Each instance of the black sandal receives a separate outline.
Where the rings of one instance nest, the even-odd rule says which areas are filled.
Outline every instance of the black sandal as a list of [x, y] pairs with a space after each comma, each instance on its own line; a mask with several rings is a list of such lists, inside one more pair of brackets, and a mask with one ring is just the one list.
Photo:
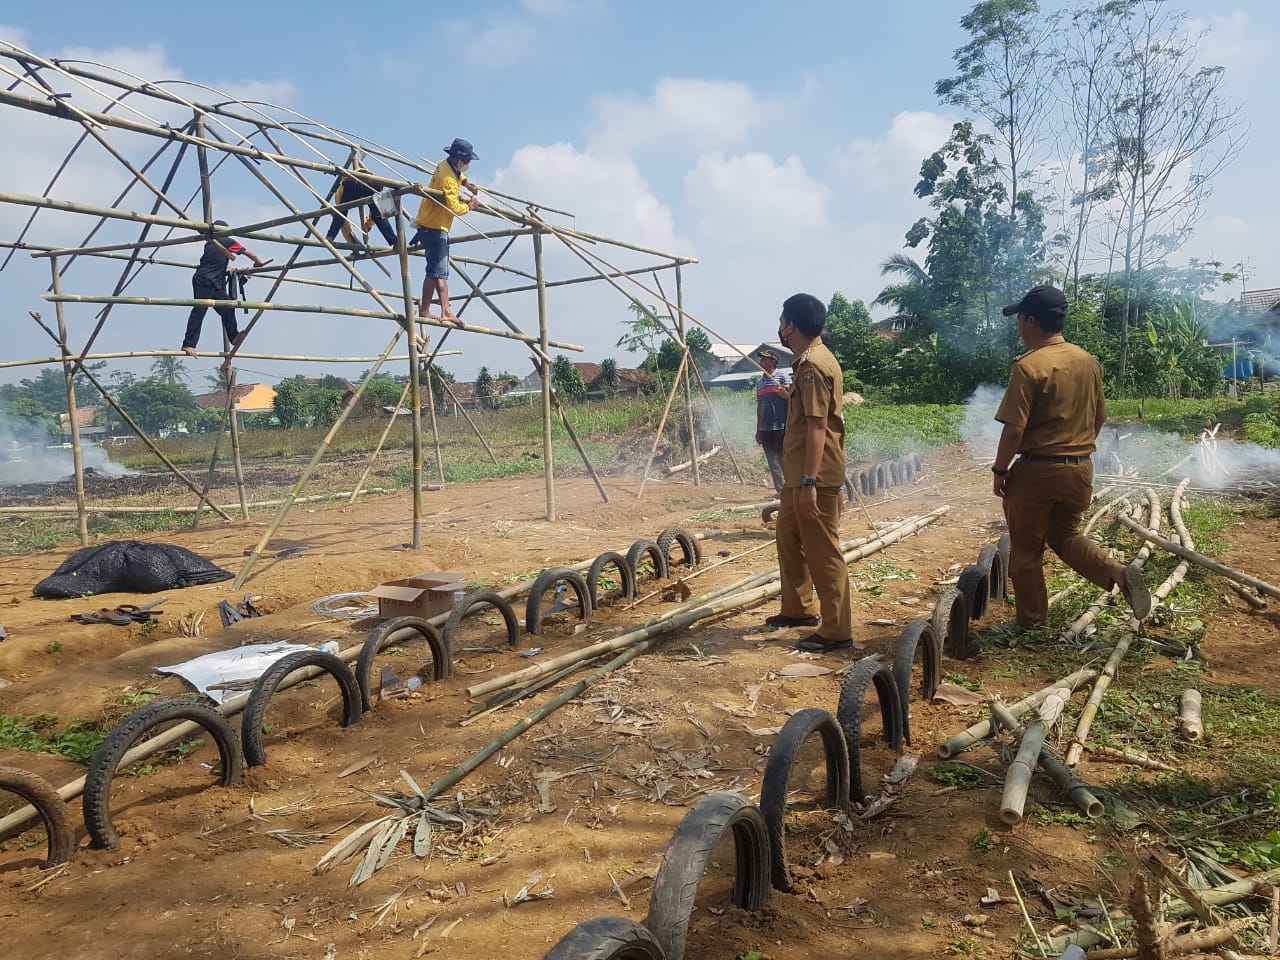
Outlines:
[[825, 639], [815, 634], [798, 641], [794, 646], [795, 649], [806, 652], [827, 653], [853, 648], [852, 638], [842, 641]]

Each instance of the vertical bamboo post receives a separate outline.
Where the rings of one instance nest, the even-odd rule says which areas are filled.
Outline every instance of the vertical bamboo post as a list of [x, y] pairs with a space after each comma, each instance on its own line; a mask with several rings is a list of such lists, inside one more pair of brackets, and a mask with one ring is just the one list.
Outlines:
[[366, 375], [352, 395], [321, 443], [307, 466], [281, 505], [276, 515], [248, 557], [232, 586], [233, 591], [241, 589], [258, 558], [264, 553], [267, 546], [337, 434], [358, 403], [368, 384], [394, 349], [401, 335], [408, 331], [412, 338], [412, 327], [409, 318], [405, 318], [404, 328], [398, 328], [378, 359], [369, 369]]
[[552, 457], [551, 414], [551, 362], [549, 354], [549, 333], [547, 312], [546, 283], [543, 255], [542, 230], [538, 229], [532, 234], [537, 290], [537, 301], [541, 355], [539, 361], [542, 385], [542, 409], [544, 476], [546, 500], [546, 520], [556, 521], [556, 509], [554, 485], [554, 467]]
[[231, 385], [234, 373], [229, 371], [224, 378], [224, 386], [227, 392], [226, 403], [223, 409], [223, 418], [212, 449], [211, 456], [204, 483], [199, 499], [192, 513], [191, 530], [198, 529], [204, 504], [208, 497], [214, 475], [223, 434], [228, 428], [227, 420], [233, 415], [231, 410], [233, 394]]
[[645, 467], [641, 482], [637, 492], [637, 499], [642, 497], [649, 473], [669, 415], [671, 406], [678, 391], [682, 375], [686, 372], [690, 357], [689, 349], [686, 345], [678, 371], [672, 383], [672, 388], [667, 398], [666, 402]]
[[[401, 198], [397, 195], [395, 199], [395, 220], [397, 227], [397, 249], [408, 338], [409, 376], [406, 386], [410, 399], [412, 432], [412, 505], [413, 511], [411, 547], [416, 550], [421, 546], [422, 497], [422, 454], [420, 405], [419, 354], [416, 324], [413, 319], [416, 314], [411, 281], [405, 225], [401, 221]], [[398, 405], [379, 443], [379, 450], [398, 414]], [[352, 495], [352, 503], [360, 490], [358, 484]]]
[[[78, 535], [82, 546], [89, 544], [85, 495], [82, 448], [78, 420], [78, 410], [75, 396], [73, 367], [67, 342], [68, 336], [65, 319], [64, 305], [61, 301], [55, 303], [58, 329], [63, 357], [63, 368], [68, 410], [68, 420], [70, 428], [77, 512]], [[52, 273], [52, 287], [55, 294], [60, 295], [61, 287], [57, 256], [50, 258]]]
[[[683, 377], [683, 381], [686, 417], [694, 486], [700, 486], [701, 482], [699, 457], [693, 407], [691, 375], [686, 366]], [[677, 262], [674, 266], [677, 313], [677, 327], [681, 340], [685, 341], [685, 315], [683, 305], [683, 294], [681, 265]]]
[[234, 392], [235, 384], [234, 368], [228, 367], [229, 374], [228, 379], [229, 427], [231, 442], [233, 468], [236, 481], [237, 491], [242, 519], [248, 519], [248, 509], [241, 455], [241, 451], [239, 431], [239, 412], [236, 407]]
[[379, 441], [360, 478], [348, 499], [348, 503], [354, 503], [358, 497], [391, 430], [398, 418], [400, 409], [404, 406], [412, 385], [412, 375], [407, 380], [403, 391], [380, 437]]
[[444, 484], [444, 477], [442, 459], [442, 452], [436, 412], [434, 383], [438, 378], [432, 366], [428, 365], [426, 369], [427, 379], [427, 400], [430, 423], [433, 437], [433, 446], [439, 483]]

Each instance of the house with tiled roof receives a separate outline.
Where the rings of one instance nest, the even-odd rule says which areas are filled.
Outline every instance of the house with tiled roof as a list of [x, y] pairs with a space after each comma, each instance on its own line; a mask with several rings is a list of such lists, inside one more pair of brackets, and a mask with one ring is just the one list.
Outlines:
[[[256, 384], [237, 384], [233, 391], [233, 407], [237, 413], [271, 413], [274, 409], [275, 391], [269, 384], [258, 383]], [[203, 409], [224, 410], [227, 404], [227, 394], [224, 389], [194, 396], [194, 402]]]

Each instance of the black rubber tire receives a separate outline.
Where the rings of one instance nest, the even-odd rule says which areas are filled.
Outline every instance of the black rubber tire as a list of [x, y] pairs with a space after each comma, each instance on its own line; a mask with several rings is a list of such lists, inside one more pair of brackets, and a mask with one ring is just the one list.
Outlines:
[[899, 462], [896, 460], [887, 461], [888, 475], [891, 486], [898, 486], [902, 482]]
[[596, 558], [589, 569], [585, 581], [593, 609], [599, 609], [601, 605], [599, 587], [600, 576], [607, 567], [613, 566], [618, 572], [621, 583], [621, 598], [632, 598], [638, 595], [635, 571], [627, 561], [626, 557], [615, 551], [607, 551]]
[[848, 810], [850, 767], [845, 737], [834, 717], [828, 711], [817, 708], [805, 708], [792, 715], [782, 727], [770, 752], [763, 779], [760, 808], [768, 830], [773, 888], [785, 892], [792, 892], [785, 852], [785, 818], [787, 806], [788, 785], [797, 754], [809, 737], [816, 732], [820, 735], [824, 749], [826, 768], [827, 807], [842, 812]]
[[514, 648], [519, 646], [520, 625], [510, 603], [496, 592], [487, 590], [479, 590], [467, 593], [455, 603], [441, 631], [447, 649], [452, 651], [454, 647], [453, 641], [463, 619], [485, 607], [497, 610], [503, 619], [507, 634], [507, 645]]
[[688, 926], [698, 888], [713, 851], [726, 832], [732, 832], [735, 848], [736, 876], [732, 900], [737, 907], [754, 912], [763, 908], [770, 896], [770, 857], [767, 829], [760, 810], [741, 794], [730, 791], [717, 791], [708, 794], [692, 806], [673, 834], [656, 877], [644, 925], [657, 939], [667, 960], [680, 960], [684, 957]]
[[669, 573], [665, 556], [655, 541], [646, 540], [638, 540], [631, 545], [626, 556], [629, 563], [636, 572], [637, 585], [640, 581], [641, 576], [639, 566], [642, 558], [647, 555], [651, 560], [654, 570], [653, 580], [659, 580], [668, 579]]
[[76, 845], [74, 830], [64, 801], [51, 784], [42, 778], [21, 768], [9, 766], [0, 766], [0, 791], [15, 794], [34, 807], [43, 822], [47, 838], [47, 855], [44, 865], [48, 867], [71, 861]]
[[356, 664], [355, 677], [361, 694], [362, 708], [367, 711], [373, 707], [371, 676], [375, 658], [383, 650], [396, 644], [421, 639], [425, 640], [432, 654], [433, 680], [440, 681], [450, 676], [453, 670], [452, 652], [439, 630], [427, 621], [416, 617], [404, 616], [387, 620], [374, 629], [365, 640]]
[[987, 574], [989, 587], [988, 601], [1004, 601], [1006, 592], [1006, 576], [1003, 561], [996, 545], [987, 545], [980, 551], [976, 565]]
[[343, 701], [343, 713], [340, 725], [346, 727], [358, 722], [363, 712], [363, 698], [355, 678], [346, 663], [333, 654], [318, 649], [297, 651], [276, 661], [259, 677], [251, 691], [242, 716], [241, 738], [246, 764], [251, 767], [264, 765], [267, 759], [263, 734], [263, 725], [268, 704], [280, 685], [289, 675], [304, 667], [317, 667], [330, 675], [338, 683]]
[[145, 705], [127, 716], [107, 735], [92, 758], [86, 775], [82, 801], [84, 820], [93, 848], [114, 850], [120, 839], [112, 823], [109, 805], [112, 780], [125, 754], [150, 730], [167, 722], [185, 720], [197, 723], [207, 731], [217, 746], [221, 760], [221, 786], [230, 786], [243, 781], [244, 757], [234, 730], [226, 718], [210, 705], [188, 700], [166, 700]]
[[[1004, 570], [1007, 578], [1009, 574], [1010, 568], [1011, 537], [1008, 533], [1004, 533], [999, 539], [997, 543], [997, 550], [1003, 562]], [[1006, 587], [1005, 595], [1007, 599], [1008, 592]]]
[[601, 916], [581, 922], [546, 953], [543, 960], [665, 960], [661, 945], [645, 926], [627, 918], [612, 916]]
[[922, 468], [923, 462], [923, 457], [919, 452], [910, 455], [913, 460], [915, 470], [918, 474]]
[[671, 547], [673, 543], [678, 544], [682, 551], [682, 562], [686, 567], [693, 569], [701, 562], [702, 554], [698, 540], [681, 528], [673, 528], [662, 531], [655, 541], [664, 557], [668, 571], [672, 570], [676, 565], [671, 554]]
[[849, 502], [855, 499], [856, 490], [853, 476], [846, 476], [844, 483], [844, 490], [846, 502]]
[[970, 618], [975, 621], [981, 620], [986, 616], [991, 587], [987, 573], [978, 564], [970, 564], [962, 569], [955, 588], [964, 596]]
[[887, 472], [883, 463], [875, 467], [876, 486], [877, 492], [886, 489], [887, 485]]
[[590, 593], [585, 580], [581, 574], [567, 567], [560, 566], [546, 569], [536, 578], [531, 587], [526, 601], [525, 632], [532, 635], [541, 635], [541, 601], [546, 592], [563, 582], [574, 591], [578, 609], [579, 620], [589, 620], [593, 607]]
[[864, 496], [870, 496], [874, 491], [872, 488], [874, 481], [868, 471], [864, 469], [858, 472], [856, 476], [856, 480], [860, 493]]
[[917, 652], [921, 655], [922, 672], [920, 699], [927, 701], [933, 698], [940, 682], [941, 672], [941, 650], [932, 624], [925, 620], [915, 620], [908, 624], [898, 638], [892, 672], [897, 685], [902, 716], [904, 742], [911, 745], [910, 724], [910, 683], [912, 668]]
[[915, 476], [915, 467], [913, 459], [910, 455], [900, 459], [900, 471], [904, 484], [913, 484]]
[[761, 513], [762, 522], [766, 525], [775, 520], [781, 506], [777, 503], [772, 503], [764, 506]]
[[967, 602], [957, 588], [947, 588], [940, 596], [935, 606], [932, 622], [936, 636], [940, 638], [943, 653], [956, 659], [968, 659], [972, 654], [968, 639], [968, 626], [969, 616]]
[[837, 721], [844, 734], [849, 761], [850, 798], [856, 802], [865, 803], [868, 795], [863, 782], [860, 762], [861, 716], [868, 687], [874, 686], [880, 708], [885, 740], [895, 752], [901, 752], [903, 739], [902, 718], [903, 713], [899, 699], [898, 684], [888, 666], [876, 658], [866, 658], [852, 665], [845, 678], [837, 707]]

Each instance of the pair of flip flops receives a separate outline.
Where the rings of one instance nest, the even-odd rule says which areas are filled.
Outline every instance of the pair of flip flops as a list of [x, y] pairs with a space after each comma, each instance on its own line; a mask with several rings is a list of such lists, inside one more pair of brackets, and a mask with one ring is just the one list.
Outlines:
[[246, 619], [260, 617], [261, 613], [252, 603], [253, 596], [246, 592], [243, 603], [233, 606], [227, 601], [221, 601], [218, 606], [219, 614], [224, 628]]
[[850, 650], [855, 646], [851, 639], [842, 641], [825, 639], [815, 634], [798, 641], [794, 646], [798, 651], [818, 653], [830, 653], [845, 650]]
[[158, 606], [164, 603], [166, 598], [161, 599], [142, 607], [132, 604], [122, 604], [114, 608], [102, 608], [90, 613], [76, 614], [69, 617], [69, 621], [89, 624], [128, 625], [132, 623], [146, 623], [155, 619], [151, 611]]

